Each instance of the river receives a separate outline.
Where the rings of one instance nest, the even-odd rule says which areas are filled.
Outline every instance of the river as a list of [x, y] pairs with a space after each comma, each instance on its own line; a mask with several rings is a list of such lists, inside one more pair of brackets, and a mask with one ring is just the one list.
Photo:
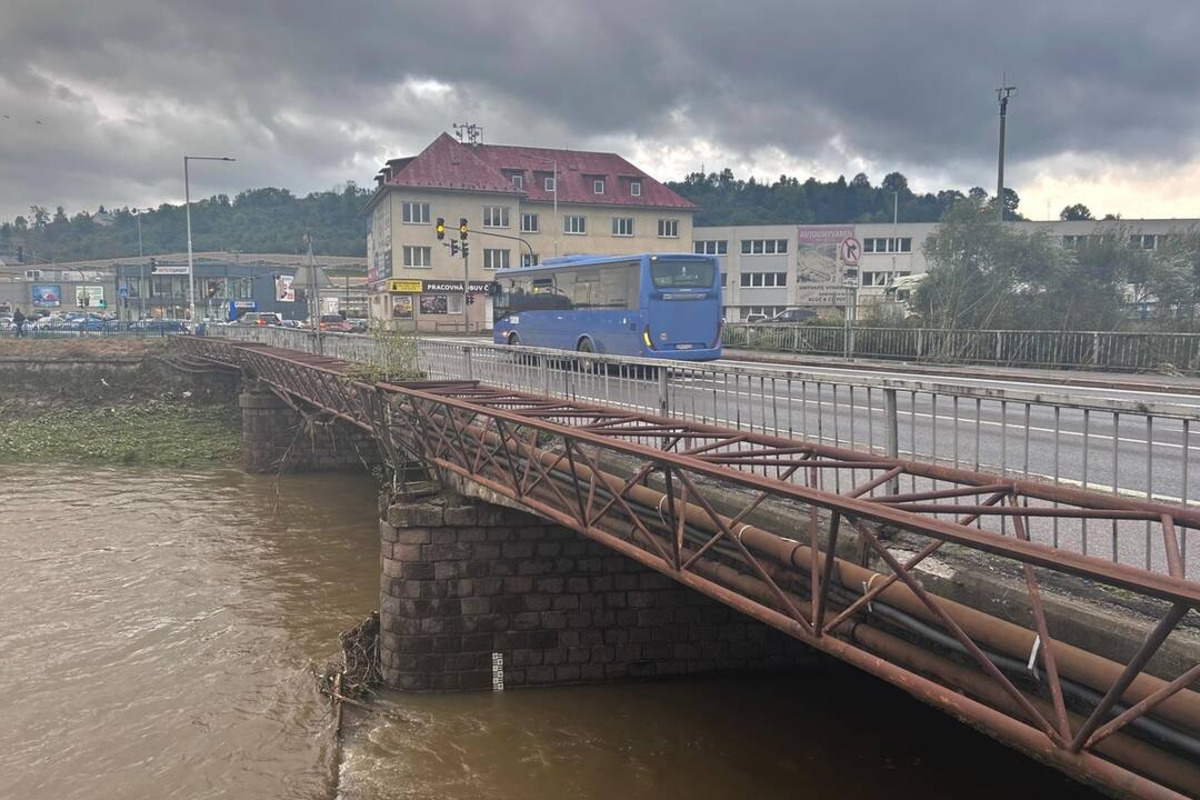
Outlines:
[[[0, 768], [0, 798], [18, 800], [110, 800], [140, 798], [328, 798], [332, 789], [330, 716], [308, 670], [333, 655], [338, 632], [358, 622], [377, 605], [378, 553], [374, 487], [366, 478], [348, 476], [250, 476], [236, 470], [182, 471], [42, 465], [0, 466]], [[405, 711], [405, 721], [349, 711], [339, 793], [348, 800], [506, 798], [878, 798], [1058, 796], [1064, 800], [1097, 796], [849, 668], [824, 667], [782, 676], [693, 680], [455, 695], [387, 695]]]

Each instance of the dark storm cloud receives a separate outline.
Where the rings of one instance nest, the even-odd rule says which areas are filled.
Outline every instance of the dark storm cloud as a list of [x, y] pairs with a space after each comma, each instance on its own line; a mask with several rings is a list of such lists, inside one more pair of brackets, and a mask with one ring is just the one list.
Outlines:
[[829, 171], [852, 171], [851, 158], [969, 184], [987, 181], [994, 155], [996, 86], [1002, 68], [1021, 89], [1012, 106], [1011, 158], [1018, 181], [1023, 164], [1069, 152], [1120, 160], [1193, 159], [1200, 130], [1200, 10], [1192, 0], [1162, 0], [1149, 6], [1114, 2], [766, 2], [460, 2], [449, 4], [278, 0], [247, 3], [113, 0], [97, 3], [10, 0], [0, 19], [0, 114], [0, 204], [0, 217], [36, 203], [77, 207], [178, 199], [182, 153], [236, 154], [239, 164], [197, 170], [198, 194], [273, 183], [305, 191], [349, 179], [367, 182], [381, 158], [413, 152], [458, 118], [483, 123], [488, 140], [588, 147], [590, 143], [624, 141], [684, 146], [700, 138], [733, 160], [750, 161], [761, 148], [777, 148], [796, 163], [821, 162]]

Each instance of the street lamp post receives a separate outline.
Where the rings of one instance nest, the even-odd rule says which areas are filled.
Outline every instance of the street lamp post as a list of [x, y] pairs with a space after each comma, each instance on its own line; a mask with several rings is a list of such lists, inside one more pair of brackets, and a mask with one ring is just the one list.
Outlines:
[[[131, 211], [135, 218], [137, 225], [139, 252], [139, 277], [138, 288], [139, 310], [139, 318], [145, 317], [144, 299], [145, 284], [144, 266], [144, 259], [142, 229], [140, 218], [141, 214], [153, 210], [148, 208], [146, 209], [134, 208]], [[128, 317], [128, 300], [126, 300], [126, 311]]]
[[193, 160], [216, 161], [232, 162], [237, 160], [229, 157], [201, 157], [184, 155], [184, 162], [185, 184], [185, 208], [187, 232], [188, 272], [188, 289], [189, 321], [195, 322], [195, 299], [193, 249], [192, 234], [190, 214], [190, 190], [188, 161]]

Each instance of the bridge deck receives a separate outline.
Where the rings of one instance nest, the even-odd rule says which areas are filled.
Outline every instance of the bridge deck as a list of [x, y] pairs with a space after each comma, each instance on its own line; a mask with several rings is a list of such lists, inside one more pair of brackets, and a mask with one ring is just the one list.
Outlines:
[[[1129, 797], [1177, 797], [1200, 790], [1200, 777], [1191, 748], [1200, 729], [1200, 696], [1186, 688], [1200, 676], [1199, 664], [1168, 680], [1148, 673], [1145, 667], [1184, 618], [1200, 606], [1200, 584], [1186, 579], [1178, 533], [1200, 527], [1200, 511], [897, 459], [817, 444], [462, 382], [369, 383], [354, 379], [349, 362], [254, 344], [182, 336], [176, 341], [190, 356], [243, 369], [298, 405], [345, 420], [374, 433], [392, 464], [416, 458], [575, 530], [883, 679], [1082, 779]], [[1119, 664], [1052, 638], [1044, 586], [1064, 580], [1098, 587], [1089, 598], [1099, 605], [1132, 595], [1158, 620], [1128, 663]], [[984, 615], [927, 591], [916, 570], [934, 556], [976, 559], [1011, 576], [1024, 593], [1025, 625]], [[1165, 574], [1069, 550], [1087, 524], [1111, 526], [1113, 536], [1154, 537], [1164, 557]], [[912, 617], [936, 629], [952, 659], [894, 635]], [[1168, 722], [1181, 730], [1184, 745], [1147, 747], [1145, 731]], [[1006, 650], [1041, 667], [1043, 681], [1031, 684], [997, 654]], [[863, 558], [845, 559], [844, 541], [855, 534]], [[884, 544], [889, 534], [914, 544], [911, 555]], [[887, 567], [881, 574], [865, 568], [869, 556]]]

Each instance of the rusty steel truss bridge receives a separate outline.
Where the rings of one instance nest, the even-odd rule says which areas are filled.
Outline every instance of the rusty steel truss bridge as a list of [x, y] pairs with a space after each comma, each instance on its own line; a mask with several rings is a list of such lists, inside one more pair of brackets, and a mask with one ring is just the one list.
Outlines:
[[[183, 336], [172, 343], [180, 359], [237, 368], [306, 414], [338, 419], [372, 433], [393, 469], [420, 462], [441, 478], [552, 520], [887, 682], [1047, 764], [1118, 797], [1155, 798], [1200, 797], [1200, 694], [1191, 688], [1200, 678], [1195, 648], [1200, 584], [1185, 577], [1179, 543], [1184, 531], [1200, 529], [1200, 510], [891, 458], [813, 443], [463, 382], [364, 380], [346, 361], [246, 342]], [[1165, 572], [1115, 562], [1070, 549], [1071, 532], [1109, 526], [1113, 536], [1153, 536], [1165, 557]], [[1132, 624], [1139, 638], [1128, 647], [1090, 647], [1066, 630], [1079, 609]], [[1003, 603], [966, 603], [929, 569], [935, 562], [962, 575], [977, 571], [1006, 588]]]

